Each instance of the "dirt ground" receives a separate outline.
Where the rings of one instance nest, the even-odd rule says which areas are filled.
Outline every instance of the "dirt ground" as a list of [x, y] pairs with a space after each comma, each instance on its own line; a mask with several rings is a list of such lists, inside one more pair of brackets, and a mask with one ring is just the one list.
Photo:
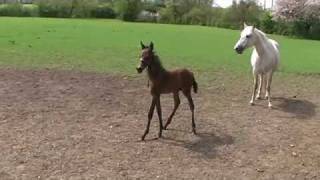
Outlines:
[[[274, 109], [268, 110], [266, 100], [258, 101], [256, 106], [248, 106], [251, 89], [251, 80], [249, 76], [227, 75], [223, 72], [213, 72], [211, 80], [205, 83], [199, 82], [199, 94], [194, 95], [196, 110], [197, 136], [191, 133], [191, 115], [185, 98], [181, 96], [182, 103], [168, 131], [164, 132], [162, 139], [156, 139], [158, 132], [158, 120], [155, 114], [149, 134], [145, 142], [141, 142], [140, 138], [145, 128], [151, 98], [148, 91], [146, 77], [142, 75], [132, 77], [80, 72], [45, 70], [32, 71], [28, 70], [0, 69], [0, 180], [16, 179], [29, 180], [40, 179], [61, 180], [147, 179], [223, 179], [227, 180], [288, 179], [320, 179], [320, 116], [319, 112], [320, 98], [320, 76], [292, 75], [275, 75], [272, 93], [274, 97]], [[163, 95], [162, 102], [164, 122], [173, 108], [172, 95]]]

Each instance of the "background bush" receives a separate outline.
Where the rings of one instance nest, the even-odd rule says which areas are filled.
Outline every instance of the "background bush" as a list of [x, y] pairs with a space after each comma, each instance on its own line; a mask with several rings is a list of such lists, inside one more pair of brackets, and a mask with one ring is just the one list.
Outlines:
[[37, 5], [29, 4], [25, 4], [27, 5], [23, 5], [22, 8], [21, 16], [28, 17], [35, 17], [39, 16], [39, 9]]
[[120, 19], [124, 20], [125, 21], [135, 21], [140, 13], [142, 9], [142, 1], [140, 0], [117, 0], [115, 3], [115, 7]]
[[78, 18], [90, 18], [92, 14], [92, 12], [98, 8], [98, 1], [96, 0], [72, 0], [71, 5], [71, 17]]
[[37, 4], [38, 4], [39, 10], [39, 15], [42, 17], [53, 17], [66, 18], [71, 17], [72, 13], [72, 1], [58, 0], [39, 0]]
[[261, 29], [265, 32], [269, 34], [275, 33], [276, 31], [276, 23], [273, 19], [273, 17], [270, 12], [266, 12], [262, 15], [261, 22]]
[[112, 9], [111, 5], [107, 4], [101, 4], [103, 5], [99, 5], [94, 9], [93, 9], [91, 13], [92, 15], [92, 17], [99, 18], [116, 18], [117, 15], [113, 8]]
[[14, 4], [1, 4], [0, 7], [0, 16], [22, 16], [22, 5], [17, 3], [12, 3]]
[[[154, 22], [178, 24], [189, 24], [211, 26], [234, 29], [241, 29], [244, 21], [251, 25], [253, 24], [267, 33], [285, 35], [301, 38], [317, 39], [320, 40], [320, 1], [317, 5], [311, 6], [306, 6], [303, 11], [297, 11], [294, 9], [301, 6], [292, 6], [293, 10], [298, 13], [294, 16], [288, 15], [285, 8], [275, 11], [274, 14], [267, 10], [263, 10], [260, 6], [257, 5], [255, 0], [247, 0], [233, 1], [233, 5], [227, 8], [212, 7], [213, 0], [155, 0], [151, 1], [133, 0], [35, 0], [34, 4], [24, 5], [18, 3], [6, 4], [0, 4], [0, 16], [16, 16], [33, 17], [37, 16], [44, 17], [71, 18], [118, 18], [125, 21]], [[276, 2], [283, 2], [284, 7], [290, 7], [293, 1], [303, 4], [302, 0], [279, 0]]]

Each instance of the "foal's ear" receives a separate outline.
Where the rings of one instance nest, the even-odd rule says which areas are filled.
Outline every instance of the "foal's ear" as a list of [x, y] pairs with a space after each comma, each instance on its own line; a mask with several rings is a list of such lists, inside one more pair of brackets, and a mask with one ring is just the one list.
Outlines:
[[142, 43], [144, 42], [140, 41], [141, 48], [144, 49], [147, 47]]
[[152, 41], [149, 46], [150, 50], [153, 51], [154, 47], [154, 45]]

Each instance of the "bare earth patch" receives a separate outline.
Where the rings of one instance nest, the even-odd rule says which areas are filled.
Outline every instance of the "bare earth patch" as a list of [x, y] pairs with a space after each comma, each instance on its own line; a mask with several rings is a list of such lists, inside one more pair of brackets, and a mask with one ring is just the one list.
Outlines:
[[[196, 106], [196, 119], [198, 136], [191, 134], [191, 116], [186, 99], [181, 95], [182, 103], [168, 131], [164, 131], [164, 139], [155, 139], [158, 132], [158, 121], [156, 113], [146, 142], [139, 141], [146, 125], [147, 113], [151, 99], [144, 76], [131, 77], [79, 72], [44, 70], [39, 71], [0, 69], [0, 180], [19, 179], [71, 179], [230, 179], [320, 179], [320, 117], [319, 113], [320, 95], [320, 77], [316, 76], [275, 75], [272, 93], [274, 97], [274, 109], [268, 110], [266, 100], [259, 101], [252, 107], [248, 105], [251, 89], [251, 77], [225, 76], [222, 72], [211, 74], [217, 77], [205, 84], [199, 82], [200, 94], [193, 95]], [[173, 100], [171, 95], [162, 96], [163, 116], [168, 117], [173, 107]]]

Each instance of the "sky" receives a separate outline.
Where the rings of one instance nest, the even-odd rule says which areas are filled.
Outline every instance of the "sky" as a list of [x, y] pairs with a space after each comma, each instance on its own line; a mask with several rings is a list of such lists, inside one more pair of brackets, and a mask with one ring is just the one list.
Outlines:
[[[227, 7], [231, 5], [233, 0], [215, 0], [215, 3], [222, 7]], [[272, 0], [266, 0], [266, 7], [269, 8], [271, 7], [271, 4]], [[264, 2], [264, 0], [258, 0], [262, 5]], [[274, 0], [275, 3], [276, 0]]]

